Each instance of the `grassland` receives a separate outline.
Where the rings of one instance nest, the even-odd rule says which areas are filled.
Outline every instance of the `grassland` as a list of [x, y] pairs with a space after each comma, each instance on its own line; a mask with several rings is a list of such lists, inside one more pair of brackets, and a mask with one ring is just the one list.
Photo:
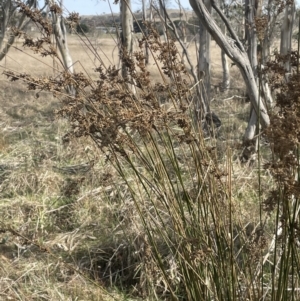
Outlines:
[[[140, 254], [144, 244], [142, 223], [133, 200], [124, 181], [107, 161], [106, 154], [100, 151], [90, 139], [84, 138], [63, 142], [63, 138], [69, 127], [67, 120], [58, 118], [53, 112], [62, 105], [59, 98], [47, 92], [28, 91], [21, 82], [9, 82], [2, 74], [1, 78], [0, 111], [0, 221], [0, 300], [129, 300], [148, 299], [147, 292], [151, 289], [144, 286], [146, 282], [138, 272], [144, 269], [145, 262]], [[214, 93], [212, 107], [222, 121], [223, 125], [216, 139], [206, 139], [207, 146], [216, 147], [216, 156], [220, 166], [226, 169], [230, 156], [231, 182], [233, 206], [239, 217], [238, 223], [243, 227], [248, 224], [255, 224], [259, 221], [260, 211], [259, 201], [270, 191], [272, 179], [268, 172], [261, 171], [262, 183], [260, 189], [264, 192], [259, 194], [256, 163], [250, 166], [244, 166], [239, 159], [242, 151], [241, 140], [247, 121], [249, 106], [242, 97], [240, 91], [244, 86], [236, 67], [232, 67], [232, 90], [226, 94]], [[59, 67], [50, 59], [45, 59], [27, 49], [23, 49], [19, 40], [1, 65], [1, 69], [28, 73], [37, 77], [59, 74]], [[74, 62], [76, 72], [82, 71], [94, 80], [98, 77], [94, 70], [99, 64], [82, 40], [75, 36], [69, 36], [69, 46]], [[113, 38], [90, 39], [91, 44], [96, 48], [105, 66], [118, 64], [118, 52]], [[213, 41], [212, 60], [212, 81], [216, 86], [221, 80], [221, 70], [220, 51]], [[159, 81], [161, 77], [152, 59], [149, 69], [152, 81]], [[196, 65], [196, 50], [191, 48], [191, 55]], [[271, 238], [272, 232], [269, 228], [265, 234], [267, 241]], [[268, 149], [261, 149], [268, 155]], [[169, 298], [162, 294], [164, 301]]]

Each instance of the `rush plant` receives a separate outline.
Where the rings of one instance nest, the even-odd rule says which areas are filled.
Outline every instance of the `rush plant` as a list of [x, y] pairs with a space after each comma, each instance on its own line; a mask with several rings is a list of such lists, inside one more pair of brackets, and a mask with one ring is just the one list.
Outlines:
[[[22, 79], [31, 91], [48, 90], [61, 99], [62, 105], [56, 112], [58, 117], [67, 119], [71, 129], [64, 137], [64, 141], [86, 137], [90, 138], [101, 152], [108, 166], [118, 173], [118, 201], [132, 204], [132, 210], [123, 215], [122, 232], [135, 263], [128, 267], [132, 273], [127, 278], [116, 268], [116, 273], [123, 283], [132, 282], [142, 299], [172, 300], [297, 300], [299, 271], [298, 228], [299, 194], [298, 179], [299, 157], [298, 153], [299, 75], [296, 71], [287, 83], [282, 84], [280, 61], [275, 62], [272, 66], [274, 88], [279, 89], [277, 109], [272, 117], [272, 123], [266, 134], [272, 145], [273, 158], [267, 167], [273, 173], [276, 185], [269, 199], [263, 203], [265, 209], [257, 219], [258, 223], [242, 221], [237, 198], [233, 193], [234, 187], [232, 151], [228, 144], [221, 159], [214, 144], [204, 139], [202, 124], [193, 121], [193, 95], [190, 83], [173, 39], [162, 40], [151, 24], [147, 24], [147, 37], [140, 38], [138, 47], [131, 57], [125, 48], [120, 50], [122, 63], [126, 76], [115, 65], [105, 66], [99, 58], [95, 81], [83, 73], [71, 73], [65, 70], [57, 77], [36, 78], [27, 74], [20, 74], [9, 71], [4, 72], [11, 81]], [[51, 32], [45, 21], [28, 12], [28, 16], [40, 22], [44, 37], [35, 41], [20, 31], [15, 33], [25, 37], [24, 45], [45, 56], [49, 55], [59, 59], [50, 37]], [[146, 42], [161, 78], [154, 81], [148, 68], [144, 51]], [[271, 225], [277, 232], [273, 240], [266, 235], [266, 225], [270, 226], [269, 217], [276, 219]], [[123, 266], [125, 259], [120, 247], [114, 253]], [[258, 192], [261, 197], [261, 172], [257, 172]], [[298, 53], [291, 55], [298, 70]], [[111, 257], [106, 265], [113, 269]], [[75, 93], [66, 93], [71, 85]]]

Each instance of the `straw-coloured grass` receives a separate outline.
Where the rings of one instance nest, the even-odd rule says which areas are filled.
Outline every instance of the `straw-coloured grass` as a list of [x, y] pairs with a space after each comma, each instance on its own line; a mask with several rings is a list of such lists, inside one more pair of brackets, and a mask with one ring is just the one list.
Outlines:
[[[297, 288], [298, 250], [289, 233], [297, 234], [296, 208], [284, 203], [284, 196], [297, 201], [297, 191], [293, 182], [281, 183], [281, 165], [269, 165], [265, 171], [262, 166], [272, 158], [270, 149], [262, 144], [258, 159], [245, 166], [240, 157], [243, 151], [240, 140], [247, 121], [248, 104], [231, 91], [226, 95], [215, 93], [212, 107], [222, 120], [222, 129], [208, 128], [213, 137], [206, 137], [201, 124], [194, 119], [195, 90], [177, 51], [178, 44], [171, 40], [164, 41], [149, 27], [148, 43], [154, 53], [149, 66], [145, 66], [143, 52], [137, 47], [133, 58], [123, 51], [120, 59], [126, 64], [130, 78], [122, 78], [116, 66], [118, 50], [112, 51], [115, 46], [113, 39], [102, 40], [97, 44], [101, 60], [86, 48], [94, 42], [86, 39], [86, 47], [74, 36], [69, 38], [70, 51], [74, 53], [75, 73], [70, 75], [48, 57], [44, 59], [30, 58], [28, 54], [12, 49], [10, 55], [16, 59], [7, 58], [5, 75], [13, 82], [3, 81], [3, 94], [0, 113], [3, 118], [0, 140], [1, 153], [0, 170], [1, 221], [0, 228], [1, 282], [0, 297], [5, 299], [34, 300], [128, 300], [127, 295], [134, 299], [151, 300], [279, 300], [291, 298], [290, 288]], [[285, 164], [294, 145], [287, 152], [279, 153], [274, 141], [278, 138], [271, 130], [264, 139], [273, 143], [273, 157]], [[286, 232], [275, 240], [277, 244], [272, 250], [269, 243], [282, 215]], [[213, 67], [213, 81], [220, 81], [220, 64]], [[17, 78], [21, 78], [35, 92], [27, 92]], [[76, 91], [72, 97], [65, 92], [71, 83]], [[17, 59], [24, 60], [24, 71], [18, 67]], [[286, 165], [285, 175], [294, 168]], [[215, 47], [212, 55], [219, 56], [219, 52]], [[283, 187], [284, 194], [280, 195], [278, 189]], [[140, 48], [145, 44], [145, 39], [140, 41]], [[106, 57], [100, 53], [115, 53]], [[37, 61], [42, 65], [41, 69], [36, 68]], [[276, 133], [281, 133], [279, 122]], [[132, 88], [133, 82], [136, 86], [136, 94]], [[294, 298], [298, 298], [294, 289]]]

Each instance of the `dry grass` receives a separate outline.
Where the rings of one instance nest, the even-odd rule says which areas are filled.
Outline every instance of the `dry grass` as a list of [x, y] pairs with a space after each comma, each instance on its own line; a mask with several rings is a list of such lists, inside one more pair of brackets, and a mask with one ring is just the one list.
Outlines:
[[[1, 117], [0, 199], [1, 224], [0, 245], [1, 262], [0, 283], [0, 300], [123, 300], [122, 294], [109, 293], [102, 289], [101, 285], [92, 281], [89, 276], [92, 271], [92, 266], [86, 266], [81, 275], [77, 271], [85, 257], [89, 258], [90, 249], [111, 239], [112, 232], [118, 224], [116, 214], [121, 210], [110, 199], [114, 198], [113, 187], [110, 182], [110, 173], [99, 153], [91, 143], [74, 141], [62, 146], [61, 139], [67, 128], [66, 121], [56, 119], [53, 112], [60, 104], [57, 99], [46, 93], [40, 93], [40, 98], [36, 99], [33, 93], [27, 92], [22, 85], [9, 83], [2, 78]], [[65, 174], [63, 168], [67, 166], [91, 162], [93, 159], [96, 163], [90, 171], [76, 174]], [[78, 260], [74, 258], [78, 252], [85, 255]], [[31, 61], [31, 69], [26, 70], [36, 72]], [[106, 179], [108, 187], [103, 187]]]
[[[94, 53], [97, 52], [101, 59], [101, 62], [106, 66], [119, 64], [119, 54], [118, 49], [116, 46], [116, 37], [107, 35], [102, 38], [92, 36], [87, 38], [75, 35], [68, 35], [68, 44], [76, 72], [81, 72], [88, 73], [91, 77], [96, 75], [92, 72], [100, 63]], [[27, 72], [34, 76], [49, 75], [53, 75], [53, 70], [60, 67], [55, 65], [50, 57], [41, 58], [40, 54], [33, 54], [31, 50], [22, 47], [23, 39], [19, 38], [16, 42], [4, 61], [1, 64], [1, 68], [3, 68], [20, 72]], [[221, 52], [215, 41], [212, 41], [211, 54], [212, 62], [211, 66], [212, 70], [212, 85], [218, 85], [222, 78]], [[241, 90], [244, 86], [243, 82], [240, 78], [239, 71], [234, 65], [231, 69], [233, 75], [232, 88]], [[154, 78], [160, 78], [160, 74], [153, 58], [154, 57], [150, 57], [150, 71]], [[197, 55], [195, 46], [193, 43], [189, 48], [189, 51], [194, 67], [197, 63]], [[136, 33], [135, 42], [135, 47], [137, 50], [137, 41], [140, 37], [140, 35]], [[176, 43], [177, 47], [180, 48], [179, 43]]]
[[[137, 296], [140, 289], [144, 291], [142, 279], [136, 280], [134, 276], [145, 262], [145, 258], [141, 253], [143, 243], [141, 222], [127, 187], [107, 162], [105, 154], [101, 153], [89, 139], [83, 138], [62, 144], [62, 138], [69, 127], [65, 120], [55, 118], [53, 111], [61, 106], [60, 100], [45, 92], [39, 93], [39, 98], [35, 98], [35, 93], [27, 92], [22, 84], [7, 82], [3, 75], [1, 79], [0, 112], [1, 123], [0, 138], [1, 155], [0, 160], [0, 257], [0, 300], [125, 300], [125, 291]], [[236, 210], [240, 212], [240, 223], [244, 225], [244, 219], [251, 223], [257, 222], [259, 197], [257, 191], [257, 170], [255, 165], [245, 169], [238, 160], [242, 151], [239, 143], [246, 125], [249, 105], [240, 99], [232, 98], [238, 91], [233, 90], [225, 94], [216, 94], [212, 103], [213, 110], [217, 112], [223, 123], [217, 139], [208, 140], [208, 145], [215, 146], [219, 163], [225, 167], [227, 159], [226, 154], [229, 148], [233, 159], [233, 198]], [[0, 68], [28, 73], [34, 76], [53, 75], [53, 60], [45, 59], [30, 51], [13, 48]], [[70, 36], [69, 45], [75, 64], [75, 70], [84, 72], [94, 79], [98, 76], [93, 70], [99, 63], [76, 36]], [[92, 40], [104, 64], [118, 64], [118, 53], [113, 39], [102, 39], [96, 42]], [[213, 84], [218, 84], [221, 79], [220, 51], [213, 41], [212, 56], [213, 60], [212, 71]], [[239, 88], [243, 85], [234, 66], [233, 69], [233, 88]], [[150, 64], [151, 80], [159, 79], [158, 70], [152, 59]], [[196, 65], [196, 52], [194, 48], [190, 53]], [[105, 284], [111, 288], [112, 294], [103, 288]], [[270, 178], [266, 172], [264, 176], [268, 184]], [[135, 242], [134, 251], [128, 241]], [[84, 170], [87, 164], [91, 164], [89, 170]], [[133, 182], [137, 179], [133, 176], [128, 180]], [[15, 45], [20, 49], [21, 40]], [[266, 183], [264, 194], [269, 191]], [[113, 288], [117, 285], [123, 292]]]

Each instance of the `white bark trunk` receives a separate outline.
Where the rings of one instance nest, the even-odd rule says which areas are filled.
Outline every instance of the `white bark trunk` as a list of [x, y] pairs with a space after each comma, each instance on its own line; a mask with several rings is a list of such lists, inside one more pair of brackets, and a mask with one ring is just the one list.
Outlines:
[[[201, 23], [199, 32], [200, 40], [199, 55], [198, 66], [198, 70], [199, 74], [197, 78], [202, 79], [203, 84], [203, 88], [201, 92], [203, 101], [206, 105], [204, 107], [204, 115], [209, 111], [210, 93], [210, 77], [211, 79], [210, 70], [210, 50], [211, 38], [209, 33], [205, 26]], [[209, 14], [211, 14], [212, 6], [211, 8], [210, 0], [204, 0], [204, 4]]]
[[[228, 60], [226, 54], [224, 50], [221, 50], [221, 58], [223, 74], [222, 85], [221, 90], [223, 91], [227, 91], [230, 87], [230, 74]], [[227, 33], [226, 27], [224, 23], [223, 22], [221, 28], [224, 35], [226, 36], [226, 31]]]
[[[233, 30], [228, 21], [217, 6], [216, 6], [214, 1], [211, 3], [225, 24], [232, 38], [229, 38], [224, 35], [205, 7], [204, 3], [200, 0], [190, 0], [190, 4], [197, 15], [200, 21], [205, 26], [221, 49], [223, 49], [229, 58], [234, 61], [240, 70], [248, 90], [250, 100], [255, 110], [260, 116], [261, 123], [263, 127], [269, 126], [270, 122], [265, 106], [261, 103], [260, 104], [258, 89], [251, 65], [246, 52], [242, 44]], [[253, 139], [252, 138], [248, 136], [247, 139]]]
[[[60, 52], [63, 61], [64, 67], [68, 72], [72, 73], [74, 72], [73, 65], [73, 61], [68, 48], [67, 39], [67, 34], [66, 29], [62, 15], [57, 13], [50, 8], [52, 18], [53, 26], [53, 30], [58, 48]], [[48, 5], [54, 5], [54, 1], [50, 0]]]
[[2, 51], [3, 44], [5, 36], [5, 35], [7, 31], [9, 20], [12, 16], [14, 14], [14, 10], [12, 13], [12, 1], [10, 0], [5, 0], [7, 1], [2, 1], [2, 3], [0, 6], [2, 13], [1, 25], [0, 40], [0, 51]]
[[248, 44], [248, 55], [253, 71], [255, 77], [257, 78], [257, 67], [258, 63], [257, 56], [257, 34], [255, 24], [255, 19], [257, 16], [255, 10], [255, 0], [246, 0], [245, 3], [245, 11], [246, 33], [246, 37]]
[[[262, 73], [262, 79], [261, 77], [262, 82], [261, 84], [262, 92], [264, 99], [270, 110], [271, 109], [272, 109], [274, 105], [273, 97], [272, 96], [271, 90], [268, 83], [268, 78], [267, 74]], [[261, 65], [261, 69], [263, 70], [264, 69], [264, 65]]]
[[165, 8], [166, 10], [165, 4], [165, 0], [160, 0], [158, 1], [159, 3], [159, 12], [161, 20], [161, 22], [163, 29], [163, 35], [166, 42], [167, 40], [167, 28], [166, 23]]
[[268, 60], [270, 58], [272, 41], [274, 40], [275, 34], [274, 36], [274, 31], [276, 28], [276, 23], [280, 23], [278, 21], [278, 17], [281, 13], [274, 12], [277, 10], [276, 3], [274, 3], [274, 0], [268, 0], [268, 3], [265, 9], [266, 9], [267, 13], [266, 16], [268, 21], [265, 29], [264, 34], [262, 49], [262, 63], [265, 64]]
[[[11, 4], [6, 5], [6, 9], [5, 7], [4, 11], [2, 7], [2, 13], [4, 14], [8, 14], [8, 16], [3, 16], [3, 18], [1, 21], [0, 45], [0, 61], [4, 58], [9, 51], [10, 47], [14, 44], [15, 39], [15, 35], [11, 35], [5, 45], [4, 44], [4, 40], [6, 31], [9, 24], [9, 20], [13, 18], [14, 15], [16, 10], [11, 8], [13, 7], [8, 8]], [[30, 20], [26, 21], [26, 18], [27, 19], [25, 14], [22, 14], [16, 26], [19, 30], [23, 30], [22, 29]], [[27, 3], [27, 7], [31, 8], [36, 6], [36, 0], [29, 0]], [[13, 1], [9, 0], [5, 2], [10, 3]]]
[[[258, 69], [257, 50], [257, 35], [255, 23], [255, 19], [257, 16], [255, 9], [255, 4], [261, 0], [245, 0], [245, 35], [248, 45], [248, 49], [247, 51], [250, 62], [255, 79], [257, 86], [259, 85], [257, 67]], [[244, 138], [246, 141], [254, 138], [256, 130], [257, 116], [251, 105], [250, 114], [250, 120], [248, 121], [248, 125], [245, 132]]]
[[[121, 16], [122, 36], [122, 49], [125, 54], [131, 56], [133, 49], [133, 41], [132, 37], [133, 29], [133, 23], [131, 11], [131, 5], [130, 0], [121, 0]], [[122, 75], [124, 78], [128, 77], [128, 72], [127, 68], [123, 63], [122, 68]]]
[[[143, 22], [146, 22], [147, 18], [147, 14], [146, 5], [145, 1], [147, 0], [142, 0], [142, 10]], [[147, 41], [146, 40], [145, 47], [145, 64], [148, 65], [149, 63], [149, 49]], [[146, 27], [144, 33], [147, 38], [148, 35], [148, 30]]]
[[252, 140], [255, 136], [257, 120], [257, 116], [255, 110], [251, 109], [250, 118], [246, 129], [244, 138], [246, 142], [247, 141]]
[[[292, 33], [294, 20], [295, 10], [295, 4], [293, 0], [293, 3], [286, 6], [285, 9], [285, 13], [281, 29], [281, 38], [280, 51], [281, 55], [286, 55], [291, 51], [292, 41]], [[287, 76], [288, 78], [288, 75], [291, 71], [290, 60], [288, 60], [284, 65], [286, 72], [288, 73]]]
[[[71, 73], [72, 74], [74, 73], [73, 62], [68, 46], [67, 41], [67, 33], [64, 21], [62, 15], [62, 13], [59, 14], [55, 9], [51, 9], [51, 7], [55, 4], [55, 0], [49, 0], [48, 4], [50, 7], [51, 15], [52, 19], [53, 31], [57, 45], [61, 55], [62, 59], [63, 66], [67, 72]], [[70, 85], [68, 88], [68, 92], [69, 94], [74, 96], [76, 92], [73, 86]], [[60, 2], [61, 9], [63, 5], [63, 4], [62, 0]]]
[[[270, 57], [271, 51], [271, 42], [272, 38], [273, 28], [275, 24], [276, 17], [272, 17], [271, 13], [271, 9], [273, 0], [269, 0], [268, 2], [267, 11], [268, 12], [267, 16], [268, 20], [267, 27], [265, 31], [261, 47], [261, 68], [263, 69]], [[263, 95], [267, 105], [271, 108], [274, 106], [274, 103], [271, 91], [268, 82], [268, 78], [267, 74], [263, 74], [262, 77], [262, 89]]]
[[222, 86], [222, 90], [223, 92], [228, 91], [228, 90], [230, 87], [230, 74], [228, 60], [225, 51], [222, 50], [221, 53], [221, 57], [223, 73]]
[[[133, 20], [131, 8], [131, 0], [121, 0], [120, 4], [121, 12], [121, 19], [122, 33], [121, 37], [122, 43], [121, 55], [130, 57], [132, 56], [133, 48]], [[135, 85], [132, 78], [130, 78], [130, 75], [128, 71], [128, 67], [125, 65], [121, 59], [122, 63], [122, 74], [123, 78], [127, 81], [128, 85], [128, 88], [131, 89], [134, 94], [136, 93]], [[128, 82], [132, 81], [131, 84]]]

